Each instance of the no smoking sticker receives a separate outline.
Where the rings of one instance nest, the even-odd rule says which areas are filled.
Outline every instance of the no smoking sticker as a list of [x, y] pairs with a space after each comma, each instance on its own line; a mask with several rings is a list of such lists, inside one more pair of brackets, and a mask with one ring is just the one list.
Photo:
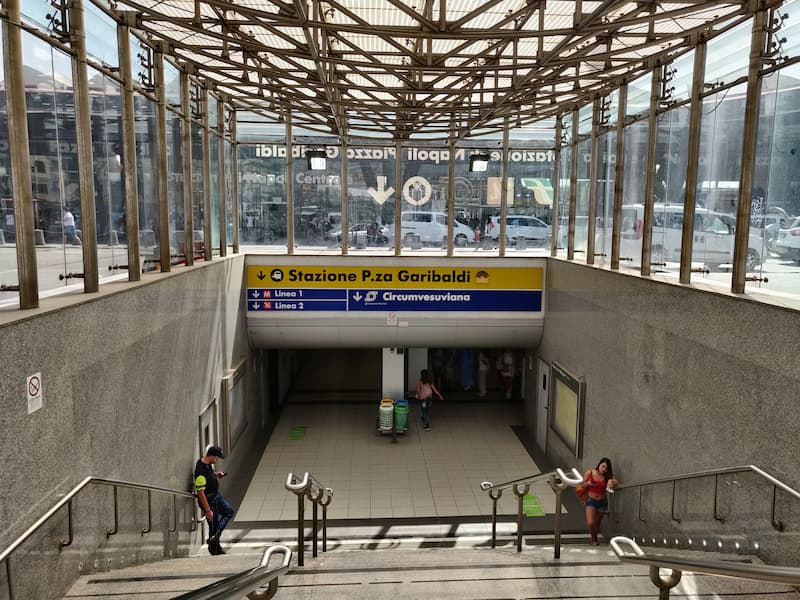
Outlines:
[[41, 409], [43, 404], [42, 383], [41, 371], [27, 377], [26, 382], [26, 393], [28, 414], [30, 414]]

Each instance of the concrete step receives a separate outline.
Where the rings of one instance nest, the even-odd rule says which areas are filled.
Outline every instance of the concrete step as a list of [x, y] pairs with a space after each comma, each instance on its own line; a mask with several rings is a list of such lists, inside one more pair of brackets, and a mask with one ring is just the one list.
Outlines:
[[[552, 548], [545, 545], [525, 547], [520, 554], [513, 548], [409, 548], [407, 544], [391, 548], [369, 551], [338, 548], [314, 558], [306, 556], [304, 567], [293, 566], [289, 573], [280, 579], [276, 599], [382, 599], [400, 600], [421, 598], [494, 599], [652, 599], [658, 597], [658, 591], [650, 581], [647, 568], [621, 564], [607, 546], [564, 545], [560, 560], [554, 560]], [[70, 599], [107, 598], [169, 598], [256, 565], [261, 556], [233, 544], [227, 556], [212, 557], [207, 555], [137, 566], [81, 578], [65, 597]], [[686, 573], [671, 594], [672, 598], [693, 598], [798, 600], [798, 593], [787, 587]], [[744, 561], [755, 560], [748, 557], [681, 551], [683, 555]]]

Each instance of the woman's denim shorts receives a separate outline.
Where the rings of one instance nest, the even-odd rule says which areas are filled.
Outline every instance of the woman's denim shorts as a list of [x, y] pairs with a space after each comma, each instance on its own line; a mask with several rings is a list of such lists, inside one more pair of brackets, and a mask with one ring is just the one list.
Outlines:
[[592, 507], [603, 513], [608, 513], [608, 503], [607, 498], [604, 497], [601, 501], [588, 496], [585, 507]]

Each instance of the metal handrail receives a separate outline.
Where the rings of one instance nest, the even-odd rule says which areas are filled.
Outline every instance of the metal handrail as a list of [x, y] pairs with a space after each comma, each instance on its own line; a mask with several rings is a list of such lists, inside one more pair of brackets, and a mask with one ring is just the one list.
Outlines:
[[[634, 540], [621, 536], [616, 536], [610, 542], [611, 547], [621, 562], [646, 565], [650, 567], [650, 579], [660, 590], [660, 600], [666, 600], [669, 596], [669, 589], [678, 584], [684, 571], [703, 574], [795, 586], [800, 585], [800, 568], [749, 564], [715, 560], [695, 559], [682, 556], [668, 557], [644, 553]], [[634, 554], [626, 554], [620, 545], [628, 545]], [[670, 569], [671, 573], [665, 577], [660, 574], [659, 569]]]
[[783, 523], [775, 517], [776, 500], [777, 490], [779, 489], [800, 501], [800, 491], [796, 490], [760, 468], [753, 465], [738, 466], [707, 470], [637, 482], [621, 484], [615, 487], [615, 491], [620, 491], [631, 488], [639, 488], [639, 499], [638, 516], [639, 520], [645, 522], [641, 515], [641, 488], [647, 486], [668, 483], [672, 483], [673, 487], [672, 492], [671, 518], [677, 522], [681, 521], [674, 514], [675, 484], [678, 481], [714, 476], [715, 480], [714, 493], [714, 517], [717, 521], [724, 522], [725, 518], [717, 515], [718, 478], [722, 475], [749, 472], [754, 473], [769, 482], [773, 487], [770, 522], [777, 531], [782, 531], [784, 527]]
[[[246, 570], [196, 590], [177, 596], [172, 600], [239, 600], [245, 593], [250, 600], [259, 600], [271, 598], [277, 589], [278, 577], [287, 573], [291, 562], [292, 552], [288, 547], [281, 545], [275, 545], [266, 549], [258, 566]], [[280, 565], [269, 569], [268, 563], [275, 553], [283, 553], [283, 559]], [[267, 589], [259, 590], [256, 588], [262, 588], [268, 583]]]
[[304, 549], [305, 537], [304, 522], [305, 500], [306, 496], [312, 503], [313, 515], [312, 544], [312, 557], [318, 557], [318, 506], [322, 506], [322, 551], [327, 552], [327, 508], [330, 504], [334, 493], [333, 489], [324, 485], [307, 472], [305, 472], [303, 478], [298, 481], [296, 476], [290, 472], [287, 477], [285, 488], [298, 496], [298, 566], [304, 566]]
[[84, 488], [90, 484], [111, 485], [115, 487], [123, 487], [171, 494], [175, 496], [182, 496], [193, 499], [196, 497], [193, 493], [150, 485], [88, 476], [65, 495], [50, 509], [4, 550], [0, 555], [0, 562], [6, 560], [11, 554], [64, 506], [70, 504], [73, 498]]
[[522, 545], [523, 513], [523, 498], [528, 493], [531, 484], [546, 479], [556, 496], [556, 511], [554, 519], [554, 558], [560, 558], [561, 517], [561, 493], [568, 487], [575, 487], [583, 483], [583, 476], [574, 467], [571, 471], [572, 476], [566, 474], [562, 469], [558, 468], [554, 471], [532, 475], [495, 485], [488, 481], [480, 483], [480, 488], [488, 493], [493, 502], [492, 519], [492, 548], [496, 548], [497, 501], [501, 498], [504, 489], [512, 488], [513, 492], [517, 498], [518, 507], [517, 514], [517, 551], [521, 553]]

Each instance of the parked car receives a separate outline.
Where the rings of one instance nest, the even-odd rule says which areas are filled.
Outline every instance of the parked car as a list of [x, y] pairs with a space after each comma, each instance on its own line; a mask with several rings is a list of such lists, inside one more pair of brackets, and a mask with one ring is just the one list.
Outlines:
[[[401, 231], [405, 245], [411, 245], [413, 236], [419, 236], [419, 241], [424, 244], [445, 245], [447, 240], [448, 222], [448, 215], [442, 212], [420, 211], [407, 211], [401, 213]], [[456, 246], [467, 246], [474, 237], [474, 231], [467, 225], [455, 219], [453, 223], [453, 241]]]
[[[706, 267], [713, 270], [724, 264], [731, 264], [733, 260], [735, 233], [735, 216], [717, 212], [698, 206], [695, 210], [693, 252], [693, 261], [705, 263]], [[654, 207], [651, 257], [652, 263], [679, 262], [682, 237], [683, 205], [656, 203]], [[620, 244], [620, 257], [631, 257], [635, 263], [640, 262], [643, 232], [644, 206], [640, 204], [622, 205]], [[746, 267], [748, 271], [753, 271], [762, 262], [763, 241], [761, 236], [751, 231], [749, 237]], [[608, 247], [605, 251], [610, 257], [610, 231], [604, 237]]]
[[794, 260], [800, 263], [800, 217], [796, 217], [789, 223], [787, 228], [780, 229], [777, 239], [773, 245], [773, 248], [779, 256]]
[[[511, 244], [515, 240], [521, 237], [525, 239], [528, 244], [535, 246], [544, 247], [549, 246], [551, 237], [551, 230], [550, 226], [540, 219], [534, 216], [524, 215], [506, 215], [506, 236], [507, 244]], [[485, 235], [493, 240], [498, 240], [500, 232], [500, 216], [491, 216], [487, 224]]]
[[[361, 222], [349, 226], [348, 231], [349, 245], [353, 246], [357, 245], [358, 232], [364, 232], [365, 243], [370, 246], [383, 246], [390, 245], [393, 238], [393, 229], [385, 225], [379, 225], [374, 222]], [[331, 234], [340, 246], [342, 242], [342, 235], [341, 228]]]

